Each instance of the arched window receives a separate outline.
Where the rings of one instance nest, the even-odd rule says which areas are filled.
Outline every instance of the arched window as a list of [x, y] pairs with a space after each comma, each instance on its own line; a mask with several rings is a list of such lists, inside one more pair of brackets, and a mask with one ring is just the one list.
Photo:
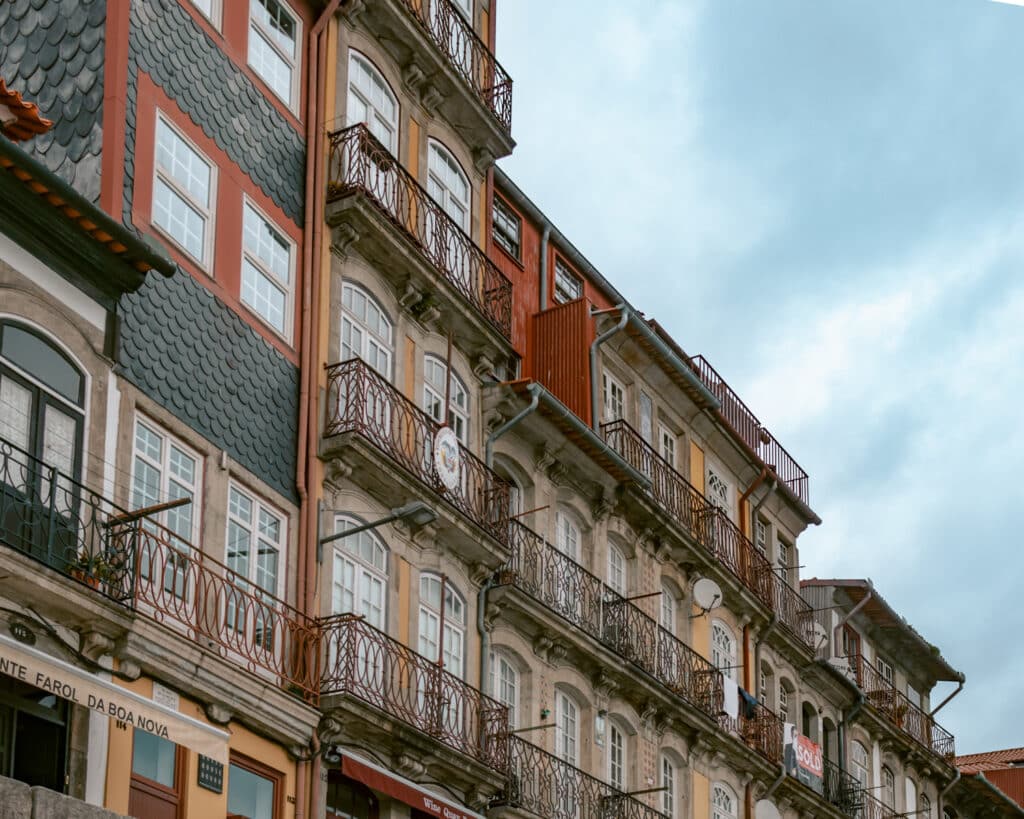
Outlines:
[[[423, 574], [420, 580], [419, 645], [419, 653], [432, 661], [439, 658], [439, 644], [444, 668], [459, 677], [464, 675], [464, 657], [466, 612], [464, 600], [448, 581], [443, 582], [440, 576], [432, 574]], [[444, 587], [444, 635], [438, 635], [441, 624], [442, 586]]]
[[918, 791], [916, 783], [909, 777], [905, 779], [905, 796], [904, 813], [909, 814], [916, 813], [918, 808]]
[[390, 380], [393, 355], [393, 326], [390, 320], [372, 297], [358, 285], [346, 282], [343, 286], [343, 300], [341, 346], [341, 361], [359, 357], [385, 378]]
[[424, 409], [437, 423], [447, 423], [451, 426], [459, 441], [468, 446], [469, 440], [469, 394], [464, 382], [452, 371], [450, 383], [448, 416], [446, 420], [442, 409], [445, 398], [445, 378], [447, 366], [444, 360], [434, 355], [426, 355], [424, 361]]
[[663, 581], [661, 585], [661, 594], [659, 614], [659, 623], [662, 628], [674, 637], [677, 633], [677, 621], [678, 617], [675, 591], [668, 583]]
[[881, 770], [881, 798], [884, 804], [891, 809], [895, 809], [896, 796], [895, 787], [895, 777], [892, 770], [888, 766], [883, 766]]
[[851, 743], [851, 756], [850, 754], [851, 767], [850, 771], [854, 778], [860, 783], [863, 788], [870, 788], [870, 760], [865, 746], [854, 739]]
[[731, 679], [737, 679], [736, 656], [736, 642], [730, 629], [723, 622], [715, 620], [712, 625], [712, 664], [721, 671], [727, 677]]
[[[364, 531], [339, 540], [335, 542], [332, 593], [332, 613], [353, 613], [362, 615], [369, 624], [379, 629], [385, 630], [387, 574], [387, 550], [377, 535], [370, 531]], [[335, 518], [335, 532], [342, 532], [362, 524], [353, 518], [340, 516]]]
[[933, 819], [932, 809], [930, 797], [925, 794], [921, 794], [919, 802], [919, 816], [923, 819]]
[[624, 553], [615, 544], [608, 542], [608, 586], [619, 595], [625, 596], [628, 584], [627, 573], [627, 562]]
[[[468, 234], [470, 230], [470, 186], [468, 178], [452, 154], [440, 143], [433, 141], [429, 142], [427, 190], [431, 197], [463, 233]], [[427, 237], [432, 251], [449, 274], [456, 276], [463, 288], [471, 288], [469, 258], [463, 251], [465, 239], [456, 231], [451, 231], [445, 221], [427, 213]]]
[[660, 774], [659, 785], [662, 789], [661, 810], [669, 819], [676, 819], [677, 811], [676, 766], [666, 754], [662, 754], [660, 761]]
[[802, 704], [801, 711], [801, 733], [812, 741], [820, 744], [818, 738], [818, 709], [810, 702], [806, 701]]
[[774, 677], [772, 669], [766, 662], [763, 662], [759, 671], [758, 684], [758, 699], [761, 704], [767, 708], [771, 709], [770, 696], [773, 691]]
[[792, 684], [786, 678], [780, 678], [779, 682], [778, 697], [778, 716], [782, 722], [789, 722], [791, 717], [791, 700], [795, 692]]
[[508, 655], [499, 649], [495, 649], [490, 656], [490, 691], [493, 698], [509, 707], [509, 726], [513, 729], [517, 727], [517, 716], [519, 711], [520, 679], [519, 671]]
[[558, 550], [575, 561], [579, 560], [581, 536], [580, 528], [575, 516], [564, 507], [559, 507], [556, 512], [556, 534], [555, 545]]
[[347, 125], [364, 123], [383, 145], [393, 154], [397, 154], [398, 136], [398, 104], [395, 96], [382, 75], [371, 62], [355, 51], [350, 51], [347, 111]]
[[737, 800], [733, 791], [727, 786], [721, 783], [717, 783], [713, 786], [711, 798], [712, 814], [712, 819], [736, 819], [737, 813]]
[[556, 690], [556, 730], [555, 734], [556, 748], [556, 756], [569, 764], [576, 766], [579, 760], [578, 754], [579, 744], [579, 707], [574, 698], [564, 691]]
[[608, 756], [609, 766], [608, 775], [610, 784], [615, 788], [621, 791], [626, 791], [627, 749], [627, 740], [625, 732], [613, 720], [609, 726], [609, 752]]

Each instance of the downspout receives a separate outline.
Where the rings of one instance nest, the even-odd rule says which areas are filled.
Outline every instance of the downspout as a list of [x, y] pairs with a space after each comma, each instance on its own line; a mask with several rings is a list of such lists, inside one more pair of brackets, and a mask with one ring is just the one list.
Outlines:
[[546, 310], [548, 306], [548, 252], [551, 229], [551, 224], [545, 221], [540, 244], [540, 288], [539, 299], [540, 311]]
[[929, 712], [929, 717], [933, 718], [936, 713], [944, 707], [956, 696], [961, 692], [965, 684], [966, 677], [963, 673], [958, 673], [958, 687], [951, 693], [937, 706]]
[[945, 808], [945, 796], [959, 781], [961, 777], [961, 771], [957, 767], [954, 777], [948, 785], [939, 792], [938, 801], [938, 809], [939, 815], [942, 815]]
[[753, 671], [754, 675], [755, 687], [756, 689], [756, 682], [761, 666], [761, 648], [763, 643], [779, 621], [777, 613], [773, 611], [770, 621], [765, 628], [761, 631], [755, 644], [754, 655], [754, 666]]
[[864, 693], [858, 690], [858, 697], [854, 704], [848, 711], [844, 711], [838, 727], [839, 763], [840, 770], [845, 773], [847, 771], [845, 747], [846, 726], [854, 721], [864, 706], [866, 701], [866, 697]]
[[[743, 493], [739, 500], [739, 508], [742, 510], [744, 504], [752, 493], [757, 489], [766, 478], [768, 474], [768, 470], [767, 466], [763, 466], [759, 475]], [[750, 520], [747, 524], [747, 536], [752, 538], [754, 531], [754, 516], [761, 506], [767, 500], [767, 494], [757, 505], [755, 509], [751, 512]]]
[[784, 763], [780, 767], [780, 771], [779, 775], [765, 793], [760, 797], [763, 799], [767, 799], [775, 792], [785, 779], [787, 775], [787, 773]]
[[493, 447], [496, 440], [520, 423], [524, 418], [535, 411], [539, 405], [541, 389], [535, 382], [526, 386], [531, 395], [531, 401], [529, 405], [490, 434], [487, 439], [485, 446], [485, 463], [489, 470], [493, 467]]
[[599, 388], [597, 376], [597, 351], [599, 347], [625, 327], [629, 320], [630, 315], [627, 306], [623, 303], [619, 303], [614, 309], [621, 312], [618, 323], [595, 338], [590, 347], [589, 356], [589, 363], [591, 387], [591, 427], [595, 430], [599, 430]]

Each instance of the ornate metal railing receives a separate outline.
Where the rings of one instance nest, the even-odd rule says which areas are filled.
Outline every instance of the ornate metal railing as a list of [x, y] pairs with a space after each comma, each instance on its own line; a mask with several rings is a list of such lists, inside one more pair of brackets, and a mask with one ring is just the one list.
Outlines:
[[779, 621], [809, 646], [813, 646], [812, 609], [784, 579], [779, 576], [771, 564], [722, 510], [710, 502], [678, 472], [633, 428], [625, 421], [621, 419], [601, 425], [607, 443], [635, 468], [651, 480], [651, 493], [656, 502], [686, 531], [732, 573], [779, 617]]
[[630, 601], [617, 594], [597, 577], [548, 543], [539, 535], [517, 521], [511, 523], [510, 559], [499, 573], [499, 581], [516, 587], [644, 671], [675, 694], [712, 717], [720, 712], [722, 699], [722, 675], [713, 665], [664, 628]]
[[867, 700], [894, 725], [927, 750], [951, 762], [955, 756], [955, 737], [935, 721], [933, 717], [918, 706], [884, 677], [863, 655], [853, 655], [846, 658], [859, 686], [865, 693]]
[[8, 440], [0, 438], [0, 542], [37, 560], [63, 574], [86, 584], [119, 603], [131, 605], [130, 581], [134, 564], [134, 551], [124, 542], [122, 528], [116, 522], [124, 519], [126, 511], [59, 470], [34, 457]]
[[365, 125], [358, 124], [330, 134], [328, 201], [333, 201], [351, 194], [362, 194], [414, 244], [432, 267], [474, 308], [479, 312], [506, 338], [511, 338], [512, 284], [467, 234], [371, 133]]
[[750, 748], [772, 763], [781, 764], [783, 757], [783, 722], [778, 716], [759, 703], [749, 703], [740, 698], [738, 717], [733, 718], [724, 713], [719, 715], [719, 724], [723, 730], [737, 735]]
[[854, 819], [895, 819], [905, 815], [898, 812], [893, 808], [886, 805], [866, 789], [860, 788], [852, 796], [848, 809], [842, 808]]
[[322, 619], [322, 696], [345, 694], [356, 698], [400, 721], [429, 735], [443, 744], [499, 771], [508, 771], [508, 709], [440, 666], [437, 661], [426, 658], [355, 616], [347, 614]]
[[510, 754], [509, 776], [504, 793], [499, 796], [500, 803], [524, 810], [544, 819], [662, 819], [664, 814], [517, 736], [512, 735], [509, 742]]
[[690, 367], [721, 403], [720, 413], [739, 438], [805, 503], [809, 503], [809, 479], [807, 474], [745, 404], [735, 392], [703, 356], [694, 356], [689, 359]]
[[832, 804], [848, 815], [853, 816], [856, 809], [860, 807], [861, 803], [860, 795], [862, 787], [859, 781], [849, 774], [843, 771], [831, 761], [823, 759], [823, 797]]
[[329, 437], [348, 432], [359, 434], [499, 542], [507, 543], [509, 537], [508, 516], [510, 485], [493, 472], [466, 448], [460, 445], [460, 463], [456, 488], [450, 489], [438, 474], [433, 454], [433, 443], [440, 425], [364, 362], [357, 358], [327, 367], [327, 403], [324, 436]]
[[512, 80], [487, 46], [477, 35], [469, 22], [449, 0], [402, 0], [403, 4], [422, 27], [456, 72], [469, 86], [506, 132], [511, 131]]

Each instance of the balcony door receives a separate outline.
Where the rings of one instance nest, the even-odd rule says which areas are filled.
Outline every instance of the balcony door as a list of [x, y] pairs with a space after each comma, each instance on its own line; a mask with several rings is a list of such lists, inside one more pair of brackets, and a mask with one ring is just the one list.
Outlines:
[[472, 287], [470, 263], [466, 248], [470, 225], [470, 186], [468, 178], [453, 155], [440, 143], [431, 141], [429, 145], [427, 190], [430, 196], [449, 219], [445, 219], [438, 213], [429, 213], [427, 220], [427, 234], [429, 251], [435, 261], [456, 284], [467, 294], [472, 295]]
[[[434, 574], [423, 574], [420, 580], [419, 636], [418, 652], [431, 663], [440, 661], [443, 669], [461, 679], [464, 677], [465, 654], [466, 605], [464, 600], [449, 582]], [[465, 726], [464, 700], [455, 693], [442, 674], [431, 674], [418, 681], [418, 701], [429, 722], [437, 725], [441, 733], [453, 737], [461, 737]]]
[[379, 381], [391, 384], [394, 350], [394, 331], [392, 322], [370, 293], [355, 284], [346, 282], [343, 286], [341, 325], [341, 362], [357, 358], [366, 363], [381, 379], [363, 378], [360, 370], [352, 370], [352, 378], [344, 380], [338, 385], [336, 417], [380, 443], [390, 443], [392, 431], [392, 402], [389, 389]]
[[381, 206], [393, 216], [403, 222], [408, 218], [407, 207], [403, 200], [398, 163], [393, 158], [398, 155], [399, 107], [397, 99], [386, 80], [374, 64], [357, 52], [350, 50], [347, 107], [347, 125], [364, 124], [385, 149], [388, 156], [379, 156], [377, 151], [366, 151], [361, 155], [351, 155], [344, 158], [351, 175], [357, 168], [365, 167], [366, 177], [362, 182]]
[[65, 353], [40, 334], [21, 324], [5, 321], [0, 324], [0, 508], [0, 533], [7, 542], [63, 571], [74, 560], [79, 548], [79, 530], [75, 521], [79, 500], [74, 480], [80, 472], [86, 383], [84, 374]]

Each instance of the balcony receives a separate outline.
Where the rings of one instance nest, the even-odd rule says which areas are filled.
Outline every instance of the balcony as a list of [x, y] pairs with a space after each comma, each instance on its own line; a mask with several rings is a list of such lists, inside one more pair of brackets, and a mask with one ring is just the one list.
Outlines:
[[435, 314], [460, 337], [465, 337], [470, 345], [510, 349], [512, 313], [512, 285], [486, 254], [370, 132], [361, 124], [331, 133], [327, 201], [335, 206], [327, 216], [333, 227], [345, 222], [349, 237], [370, 260], [378, 263], [382, 272], [400, 279], [401, 302], [422, 321]]
[[674, 521], [757, 597], [760, 602], [778, 616], [780, 623], [808, 648], [814, 647], [812, 608], [776, 571], [766, 558], [722, 511], [711, 503], [661, 456], [625, 420], [603, 424], [601, 429], [606, 441], [623, 459], [651, 481], [649, 495]]
[[745, 404], [735, 392], [702, 355], [689, 358], [690, 367], [721, 403], [719, 412], [726, 423], [755, 456], [768, 465], [778, 478], [805, 505], [809, 504], [809, 479], [807, 474]]
[[[354, 615], [338, 615], [321, 620], [323, 642], [321, 652], [323, 667], [321, 694], [324, 710], [328, 710], [331, 697], [345, 696], [354, 698], [448, 747], [502, 773], [509, 769], [508, 707], [485, 695], [439, 665], [408, 648]], [[379, 719], [372, 721], [379, 727]]]
[[[327, 414], [324, 432], [325, 443], [336, 436], [353, 434], [361, 438], [411, 476], [421, 486], [425, 486], [483, 532], [503, 546], [508, 544], [509, 532], [507, 520], [511, 487], [461, 444], [456, 488], [449, 488], [438, 473], [433, 455], [433, 444], [440, 425], [365, 363], [357, 358], [327, 367]], [[371, 458], [366, 465], [372, 474], [362, 472], [361, 478], [379, 481], [384, 492], [395, 483], [381, 472], [379, 462]], [[479, 537], [467, 537], [466, 548], [480, 549]]]
[[783, 722], [778, 716], [759, 703], [748, 707], [741, 701], [738, 717], [734, 719], [724, 714], [719, 715], [719, 726], [725, 731], [739, 737], [747, 746], [768, 761], [776, 765], [781, 764], [783, 759]]
[[29, 455], [6, 440], [0, 439], [0, 541], [123, 607], [166, 626], [184, 638], [242, 668], [315, 703], [320, 683], [314, 663], [318, 634], [315, 622], [139, 513], [124, 510], [58, 470]]
[[713, 719], [718, 717], [723, 700], [721, 673], [709, 662], [661, 626], [651, 617], [609, 588], [597, 577], [547, 543], [543, 538], [518, 522], [513, 522], [510, 527], [512, 533], [511, 558], [498, 575], [500, 584], [513, 586], [532, 598], [649, 675], [661, 685]]
[[893, 725], [920, 746], [951, 764], [955, 757], [955, 737], [937, 723], [930, 715], [913, 702], [882, 675], [874, 666], [867, 662], [863, 655], [853, 655], [845, 658], [854, 674], [858, 685], [865, 694], [868, 702]]
[[513, 735], [509, 740], [510, 758], [510, 774], [506, 790], [499, 803], [526, 811], [544, 819], [661, 819], [664, 814], [566, 762], [548, 752]]

